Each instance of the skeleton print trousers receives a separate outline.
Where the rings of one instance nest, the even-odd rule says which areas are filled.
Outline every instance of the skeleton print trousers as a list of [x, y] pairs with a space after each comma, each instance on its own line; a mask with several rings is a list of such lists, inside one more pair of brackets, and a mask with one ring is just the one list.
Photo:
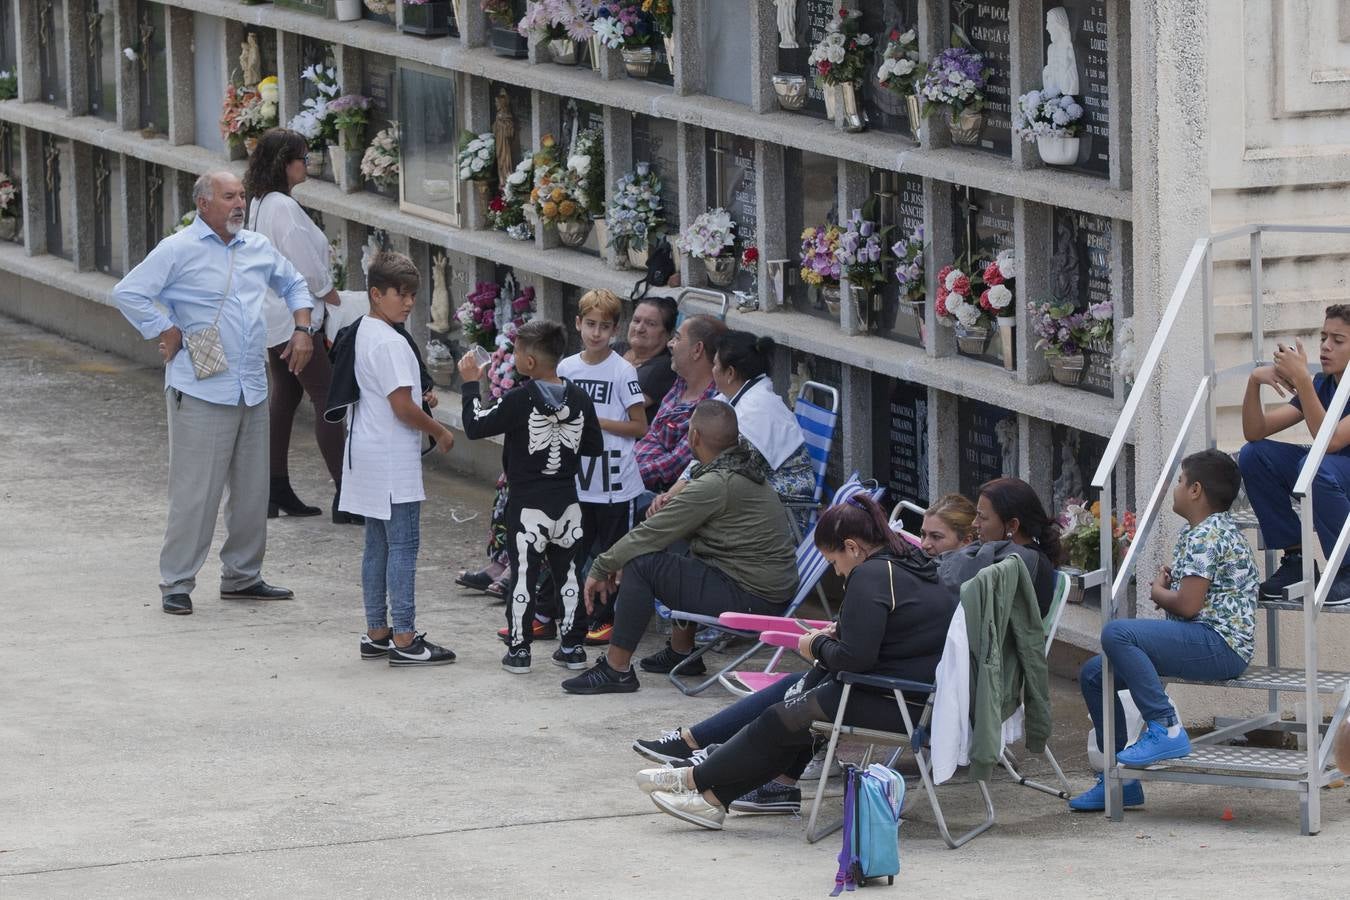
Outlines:
[[[581, 608], [580, 575], [580, 549], [583, 525], [580, 505], [574, 498], [557, 505], [532, 500], [529, 507], [511, 498], [506, 507], [507, 548], [510, 564], [510, 586], [506, 611], [509, 645], [513, 648], [529, 645], [537, 607], [547, 615], [560, 608], [562, 613], [557, 626], [561, 646], [569, 648], [582, 646], [587, 628], [587, 617]], [[539, 597], [540, 573], [546, 567], [552, 576], [545, 581], [549, 590], [558, 592], [559, 596]]]

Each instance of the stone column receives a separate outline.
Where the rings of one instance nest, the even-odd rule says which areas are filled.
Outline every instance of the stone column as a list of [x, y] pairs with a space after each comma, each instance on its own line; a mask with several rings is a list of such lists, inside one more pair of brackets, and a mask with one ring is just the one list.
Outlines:
[[[464, 98], [465, 128], [475, 134], [491, 132], [493, 107], [488, 80], [460, 73], [457, 77], [460, 96]], [[480, 200], [480, 194], [472, 183], [461, 183], [464, 213], [461, 219], [461, 228], [480, 230], [486, 227], [486, 204]]]
[[39, 40], [39, 6], [29, 0], [5, 0], [12, 4], [13, 12], [11, 19], [17, 26], [16, 46], [17, 54], [17, 99], [23, 102], [36, 102], [42, 100]]
[[65, 7], [64, 38], [61, 54], [67, 73], [67, 112], [73, 116], [87, 115], [89, 111], [88, 76], [89, 56], [86, 49], [88, 20], [85, 0], [67, 0]]
[[[775, 281], [781, 281], [784, 293], [797, 276], [796, 267], [792, 264], [789, 237], [783, 227], [765, 228], [761, 227], [757, 238], [760, 255], [758, 284], [760, 308], [767, 311], [780, 308]], [[780, 222], [786, 203], [785, 154], [782, 144], [756, 141], [756, 170], [758, 177], [756, 196], [756, 216], [758, 223]], [[770, 268], [771, 261], [776, 264]]]
[[[1029, 483], [1041, 498], [1052, 497], [1053, 471], [1053, 454], [1052, 423], [1026, 415], [1018, 415], [1018, 476]], [[1060, 511], [1050, 508], [1049, 513], [1053, 518]]]
[[750, 20], [748, 25], [750, 37], [750, 77], [752, 88], [750, 102], [751, 111], [757, 113], [768, 113], [778, 109], [776, 97], [772, 83], [772, 77], [778, 70], [779, 33], [777, 27], [776, 4], [767, 1], [750, 3]]
[[[917, 34], [920, 56], [925, 62], [931, 60], [950, 45], [950, 9], [948, 3], [920, 2], [918, 6], [918, 19]], [[924, 120], [921, 130], [920, 146], [926, 149], [933, 149], [951, 146], [950, 133], [944, 117], [940, 112]], [[934, 496], [941, 496], [941, 492], [934, 490]]]
[[[1041, 87], [1044, 58], [1043, 38], [1044, 14], [1041, 4], [1025, 4], [1012, 0], [1009, 5], [1010, 74], [1010, 103], [1015, 114], [1018, 97], [1023, 93]], [[1033, 144], [1025, 143], [1014, 133], [1012, 141], [1011, 155], [1013, 166], [1020, 168], [1037, 168], [1043, 165]]]
[[123, 130], [136, 131], [140, 126], [140, 89], [139, 62], [129, 59], [121, 52], [121, 48], [139, 46], [139, 34], [136, 19], [137, 5], [135, 0], [118, 0], [115, 11], [114, 40], [118, 51], [115, 55], [115, 70], [114, 74], [117, 109], [116, 116], [117, 125]]
[[486, 16], [482, 13], [479, 4], [471, 0], [455, 0], [457, 8], [465, 11], [463, 16], [457, 16], [457, 26], [459, 31], [461, 45], [467, 49], [487, 46], [489, 34], [489, 27]]
[[[531, 92], [532, 98], [532, 118], [533, 148], [539, 148], [545, 135], [552, 134], [557, 138], [556, 130], [561, 122], [561, 101], [558, 95], [536, 90]], [[535, 230], [535, 242], [538, 250], [550, 250], [561, 245], [555, 228], [546, 228], [541, 224]]]
[[[678, 97], [704, 93], [706, 86], [702, 31], [703, 21], [706, 17], [706, 4], [711, 0], [672, 0], [673, 16], [675, 58], [671, 64], [675, 92]], [[752, 3], [751, 8], [751, 29], [754, 34], [753, 17], [762, 3]], [[754, 75], [752, 63], [752, 80]]]
[[[865, 165], [844, 160], [838, 160], [838, 208], [841, 228], [851, 215], [853, 210], [862, 208], [870, 193], [869, 170]], [[851, 297], [850, 283], [846, 274], [841, 279], [841, 301], [840, 322], [846, 334], [859, 334], [862, 330], [860, 318]]]
[[[1133, 227], [1131, 223], [1113, 219], [1110, 257], [1111, 279], [1110, 291], [1113, 303], [1113, 351], [1118, 356], [1119, 341], [1123, 339], [1125, 322], [1134, 312], [1132, 290], [1134, 283], [1134, 271], [1132, 251], [1133, 239]], [[1129, 392], [1125, 384], [1126, 374], [1133, 376], [1133, 372], [1124, 372], [1119, 364], [1112, 364], [1113, 393], [1118, 403], [1123, 404]], [[1136, 335], [1135, 340], [1136, 366], [1148, 346], [1140, 343]]]
[[928, 247], [925, 265], [927, 332], [929, 338], [926, 349], [931, 357], [946, 357], [954, 355], [956, 346], [954, 330], [937, 323], [935, 308], [937, 292], [937, 271], [956, 259], [956, 250], [954, 234], [956, 193], [953, 185], [925, 177], [924, 182], [925, 206], [925, 234], [928, 238]]
[[857, 470], [862, 478], [871, 478], [875, 471], [873, 461], [874, 449], [872, 435], [873, 414], [872, 391], [872, 373], [866, 369], [846, 365], [842, 366], [840, 437], [844, 471]]
[[[603, 109], [604, 123], [603, 148], [605, 164], [605, 208], [615, 201], [615, 185], [619, 178], [631, 172], [635, 165], [632, 155], [632, 130], [633, 114], [626, 110], [608, 106]], [[620, 253], [611, 247], [601, 246], [600, 251], [603, 258], [614, 268], [623, 269], [627, 267], [626, 252]]]
[[67, 230], [70, 237], [71, 260], [76, 271], [83, 272], [96, 270], [96, 258], [94, 242], [94, 221], [92, 216], [80, 213], [77, 209], [78, 198], [94, 198], [94, 163], [92, 146], [78, 142], [67, 142], [69, 150], [62, 153], [62, 166], [63, 178], [73, 190], [63, 192], [66, 200], [62, 215], [67, 223]]
[[[679, 205], [680, 222], [686, 226], [707, 210], [706, 163], [705, 151], [706, 143], [705, 128], [681, 123], [677, 127], [677, 152], [678, 156], [677, 175], [680, 184]], [[703, 287], [708, 285], [706, 270], [700, 261], [680, 255], [677, 250], [676, 259], [679, 268], [680, 284], [687, 287]]]
[[930, 500], [959, 490], [959, 465], [953, 465], [951, 460], [958, 460], [958, 439], [957, 396], [929, 387], [927, 435], [929, 447], [928, 462], [928, 475]]
[[44, 255], [47, 251], [46, 224], [44, 197], [44, 158], [41, 131], [23, 126], [19, 132], [20, 156], [20, 167], [23, 239], [27, 255], [32, 256]]
[[[166, 5], [166, 48], [168, 92], [168, 141], [175, 146], [195, 143], [193, 47], [194, 43], [194, 15], [191, 11]], [[284, 86], [288, 81], [295, 84], [295, 79], [278, 79]], [[283, 123], [288, 120], [284, 112], [279, 120]]]
[[145, 188], [146, 164], [135, 156], [123, 155], [121, 159], [124, 189], [122, 198], [115, 198], [113, 212], [121, 227], [122, 245], [113, 248], [113, 252], [120, 258], [123, 272], [128, 272], [141, 261], [144, 255], [143, 249], [146, 245], [147, 195]]
[[1110, 159], [1110, 182], [1113, 187], [1129, 190], [1131, 186], [1132, 154], [1131, 92], [1133, 88], [1131, 61], [1131, 21], [1129, 0], [1106, 0], [1106, 14], [1110, 29], [1107, 39], [1108, 69], [1108, 113], [1111, 124], [1108, 148]]
[[1036, 340], [1032, 323], [1035, 317], [1030, 305], [1050, 296], [1052, 280], [1048, 268], [1053, 256], [1052, 207], [1018, 199], [1014, 203], [1014, 246], [1018, 268], [1015, 285], [1016, 328], [1015, 347], [1018, 381], [1025, 384], [1039, 383], [1048, 380], [1049, 372], [1043, 354], [1035, 349]]
[[552, 279], [540, 276], [534, 282], [536, 290], [535, 305], [537, 318], [548, 319], [559, 322], [563, 321], [564, 308], [563, 299], [563, 283]]
[[293, 32], [277, 31], [277, 69], [279, 93], [278, 122], [284, 126], [299, 112], [301, 105], [301, 83], [299, 75], [303, 67], [299, 34]]

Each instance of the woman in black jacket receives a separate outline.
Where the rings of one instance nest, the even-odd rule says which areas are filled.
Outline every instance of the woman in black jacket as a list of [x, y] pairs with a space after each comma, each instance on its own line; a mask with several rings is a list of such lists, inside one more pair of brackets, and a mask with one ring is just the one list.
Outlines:
[[[636, 779], [663, 811], [704, 828], [721, 829], [729, 803], [812, 756], [811, 722], [835, 718], [844, 685], [830, 676], [836, 672], [866, 673], [932, 682], [958, 598], [955, 591], [939, 583], [936, 564], [890, 531], [883, 510], [867, 496], [857, 496], [824, 512], [816, 527], [816, 545], [846, 583], [838, 624], [802, 635], [798, 651], [816, 666], [797, 691], [765, 711], [696, 767], [643, 770]], [[845, 721], [848, 725], [899, 732], [903, 725], [892, 694], [858, 688], [852, 692]]]

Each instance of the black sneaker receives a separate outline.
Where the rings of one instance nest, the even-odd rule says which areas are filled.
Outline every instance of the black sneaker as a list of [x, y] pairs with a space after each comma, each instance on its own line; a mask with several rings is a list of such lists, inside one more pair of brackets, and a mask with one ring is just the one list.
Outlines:
[[[644, 672], [659, 673], [668, 673], [691, 655], [674, 651], [669, 640], [664, 649], [656, 654], [641, 659], [640, 666]], [[681, 675], [701, 675], [706, 673], [706, 667], [701, 656], [681, 669]]]
[[587, 657], [584, 648], [580, 646], [569, 648], [560, 646], [552, 655], [551, 659], [554, 664], [572, 670], [581, 670], [586, 668]]
[[561, 685], [564, 691], [575, 694], [628, 693], [637, 691], [640, 685], [635, 672], [631, 669], [626, 672], [619, 672], [610, 667], [604, 655], [601, 655], [594, 666], [579, 676], [563, 681]]
[[685, 759], [675, 759], [667, 762], [667, 765], [673, 768], [692, 767], [703, 764], [713, 752], [717, 750], [721, 745], [720, 743], [715, 743], [699, 749], [692, 752], [692, 755]]
[[377, 640], [370, 638], [367, 633], [362, 635], [360, 641], [360, 655], [362, 660], [373, 660], [386, 658], [393, 645], [392, 633], [382, 639]]
[[679, 729], [664, 732], [659, 740], [635, 740], [631, 746], [634, 751], [650, 760], [661, 763], [671, 764], [678, 760], [688, 759], [695, 752], [684, 740]]
[[453, 663], [457, 656], [450, 650], [427, 641], [424, 634], [416, 634], [412, 642], [406, 647], [399, 647], [391, 641], [388, 651], [388, 661], [390, 666], [432, 666]]
[[769, 815], [800, 815], [801, 805], [801, 793], [798, 787], [785, 785], [776, 781], [771, 781], [740, 797], [728, 806], [731, 811], [746, 814]]
[[1324, 603], [1326, 607], [1350, 605], [1350, 567], [1341, 569], [1334, 580]]
[[[1283, 590], [1299, 581], [1303, 578], [1301, 552], [1291, 551], [1285, 551], [1280, 564], [1267, 580], [1261, 584], [1259, 590], [1261, 598], [1267, 600], [1283, 600]], [[1318, 567], [1314, 565], [1314, 576], [1316, 579]]]
[[525, 645], [514, 648], [509, 648], [507, 652], [502, 658], [501, 662], [503, 669], [513, 674], [528, 674], [531, 670], [532, 661], [530, 648]]

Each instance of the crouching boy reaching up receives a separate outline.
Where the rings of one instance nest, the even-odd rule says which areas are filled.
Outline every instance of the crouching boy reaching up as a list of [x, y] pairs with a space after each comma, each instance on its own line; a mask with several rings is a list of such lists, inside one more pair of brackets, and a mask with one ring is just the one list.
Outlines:
[[[1162, 676], [1202, 680], [1227, 680], [1241, 675], [1253, 656], [1258, 575], [1249, 546], [1228, 512], [1242, 484], [1236, 463], [1225, 454], [1212, 448], [1184, 458], [1173, 496], [1173, 510], [1187, 521], [1176, 544], [1171, 565], [1162, 567], [1151, 587], [1151, 600], [1168, 615], [1166, 619], [1125, 619], [1108, 622], [1101, 634], [1102, 653], [1111, 660], [1115, 677], [1114, 691], [1128, 689], [1147, 725], [1135, 743], [1125, 748], [1126, 722], [1120, 702], [1114, 702], [1116, 756], [1122, 765], [1141, 767], [1190, 754], [1191, 744], [1161, 683]], [[1080, 687], [1095, 727], [1100, 750], [1103, 730], [1102, 656], [1090, 659], [1080, 671]], [[1095, 786], [1068, 801], [1071, 809], [1078, 811], [1104, 810], [1104, 778], [1099, 775]], [[1124, 806], [1139, 806], [1145, 801], [1139, 780], [1124, 783]]]

